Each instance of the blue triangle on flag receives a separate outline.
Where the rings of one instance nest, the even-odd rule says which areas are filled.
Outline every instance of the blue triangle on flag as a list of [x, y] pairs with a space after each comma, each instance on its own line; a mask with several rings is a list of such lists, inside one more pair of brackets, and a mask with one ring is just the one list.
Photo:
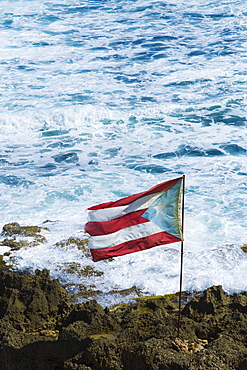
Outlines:
[[142, 217], [143, 217], [154, 223], [161, 228], [161, 230], [165, 231], [181, 239], [182, 239], [181, 230], [179, 219], [179, 205], [181, 188], [182, 178], [174, 185], [159, 196], [147, 210], [143, 213]]

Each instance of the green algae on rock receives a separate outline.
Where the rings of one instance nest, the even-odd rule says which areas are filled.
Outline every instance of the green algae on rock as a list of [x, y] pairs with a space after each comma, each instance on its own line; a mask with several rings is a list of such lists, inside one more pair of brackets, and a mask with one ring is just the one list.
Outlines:
[[245, 252], [247, 252], [247, 245], [245, 245], [240, 248]]
[[57, 247], [74, 247], [78, 248], [81, 252], [83, 252], [84, 257], [91, 257], [91, 255], [88, 246], [88, 242], [89, 240], [87, 238], [85, 239], [76, 238], [71, 236], [68, 239], [55, 243], [56, 248]]
[[5, 225], [3, 227], [1, 235], [5, 237], [0, 243], [1, 246], [5, 246], [9, 247], [13, 252], [22, 248], [32, 247], [46, 242], [46, 238], [40, 234], [42, 230], [48, 231], [50, 229], [36, 226], [20, 226], [17, 222], [13, 222]]
[[73, 303], [79, 303], [79, 301], [84, 300], [90, 298], [92, 298], [99, 297], [103, 292], [95, 287], [97, 286], [93, 284], [89, 285], [82, 284], [78, 284], [68, 283], [70, 284], [66, 284], [65, 287], [68, 291], [71, 292], [71, 290], [75, 291], [76, 289], [76, 293], [71, 293], [70, 294], [71, 296], [70, 302]]
[[12, 222], [14, 223], [10, 223], [3, 226], [2, 233], [3, 235], [10, 236], [16, 235], [28, 237], [37, 237], [41, 236], [40, 233], [42, 230], [46, 230], [48, 231], [50, 230], [46, 227], [32, 226], [21, 226], [16, 222]]
[[[0, 270], [8, 266], [12, 269], [12, 270], [16, 268], [16, 264], [15, 259], [11, 256], [12, 252], [18, 251], [22, 248], [30, 248], [46, 242], [46, 238], [40, 233], [43, 231], [49, 231], [49, 229], [45, 227], [33, 226], [20, 226], [17, 222], [13, 222], [3, 226], [1, 235], [3, 238], [0, 242], [0, 246], [7, 247], [11, 249], [3, 255], [2, 259], [2, 263], [0, 265]], [[6, 261], [3, 260], [5, 256]], [[10, 257], [7, 260], [6, 257]]]
[[135, 286], [133, 286], [133, 287], [125, 289], [120, 289], [122, 290], [115, 289], [108, 292], [108, 294], [118, 294], [122, 296], [127, 296], [133, 293], [134, 293], [138, 296], [140, 296], [142, 293], [141, 289], [140, 289]]
[[9, 247], [12, 251], [16, 251], [22, 248], [32, 247], [38, 244], [38, 243], [34, 241], [21, 240], [17, 240], [14, 238], [9, 238], [11, 239], [4, 238], [0, 243], [1, 246], [5, 246]]
[[[179, 307], [179, 292], [175, 293], [162, 295], [154, 296], [156, 295], [138, 297], [137, 296], [136, 301], [144, 306], [152, 306], [156, 305], [157, 306], [161, 305], [164, 306], [167, 311], [168, 312], [177, 311]], [[186, 291], [183, 291], [181, 296], [182, 300], [182, 308], [192, 297], [192, 295]]]
[[64, 270], [65, 271], [70, 274], [76, 274], [80, 276], [89, 277], [94, 277], [101, 276], [105, 273], [102, 271], [97, 270], [93, 267], [88, 265], [83, 268], [81, 268], [81, 264], [77, 262], [72, 262], [74, 263], [65, 263], [65, 264], [58, 267], [62, 267]]

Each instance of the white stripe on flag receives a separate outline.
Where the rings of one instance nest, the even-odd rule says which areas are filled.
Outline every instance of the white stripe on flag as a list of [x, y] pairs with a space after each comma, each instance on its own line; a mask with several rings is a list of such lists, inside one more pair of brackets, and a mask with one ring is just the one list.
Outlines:
[[118, 218], [126, 214], [139, 210], [149, 208], [153, 203], [163, 192], [158, 192], [160, 193], [156, 193], [146, 196], [144, 196], [129, 204], [124, 206], [112, 207], [94, 210], [89, 210], [88, 216], [88, 220], [91, 222], [99, 222], [108, 221], [113, 219]]
[[89, 210], [88, 217], [88, 221], [91, 222], [100, 222], [107, 221], [123, 216], [125, 209], [129, 206], [121, 206], [117, 207], [107, 208], [95, 210]]
[[151, 222], [147, 222], [140, 224], [136, 225], [125, 228], [113, 233], [105, 235], [95, 236], [89, 241], [89, 249], [100, 249], [112, 247], [119, 244], [132, 240], [137, 239], [165, 231], [155, 224]]

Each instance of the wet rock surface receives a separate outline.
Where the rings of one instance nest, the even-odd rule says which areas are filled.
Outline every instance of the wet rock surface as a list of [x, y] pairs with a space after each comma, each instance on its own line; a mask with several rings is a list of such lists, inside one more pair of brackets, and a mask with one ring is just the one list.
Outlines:
[[103, 308], [94, 300], [78, 304], [71, 304], [69, 295], [57, 281], [51, 279], [47, 270], [38, 271], [34, 274], [19, 274], [14, 272], [0, 271], [0, 370], [150, 370], [247, 370], [247, 292], [228, 296], [220, 286], [214, 286], [195, 296], [183, 307], [179, 338], [177, 338], [177, 307], [175, 294], [158, 297], [143, 297], [130, 304], [121, 304], [114, 307]]

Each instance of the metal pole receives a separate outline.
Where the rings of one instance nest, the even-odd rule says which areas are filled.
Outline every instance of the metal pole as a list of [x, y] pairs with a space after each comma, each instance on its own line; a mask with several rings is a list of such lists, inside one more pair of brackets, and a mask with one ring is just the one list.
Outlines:
[[[180, 329], [181, 313], [181, 309], [182, 293], [183, 267], [183, 253], [184, 255], [183, 248], [183, 239], [181, 242], [181, 250], [180, 277], [180, 281], [179, 300], [179, 306], [178, 319], [177, 338], [181, 337], [180, 336]], [[182, 238], [184, 239], [183, 234], [184, 236], [184, 203], [185, 185], [185, 175], [183, 175], [183, 179], [182, 198]]]

